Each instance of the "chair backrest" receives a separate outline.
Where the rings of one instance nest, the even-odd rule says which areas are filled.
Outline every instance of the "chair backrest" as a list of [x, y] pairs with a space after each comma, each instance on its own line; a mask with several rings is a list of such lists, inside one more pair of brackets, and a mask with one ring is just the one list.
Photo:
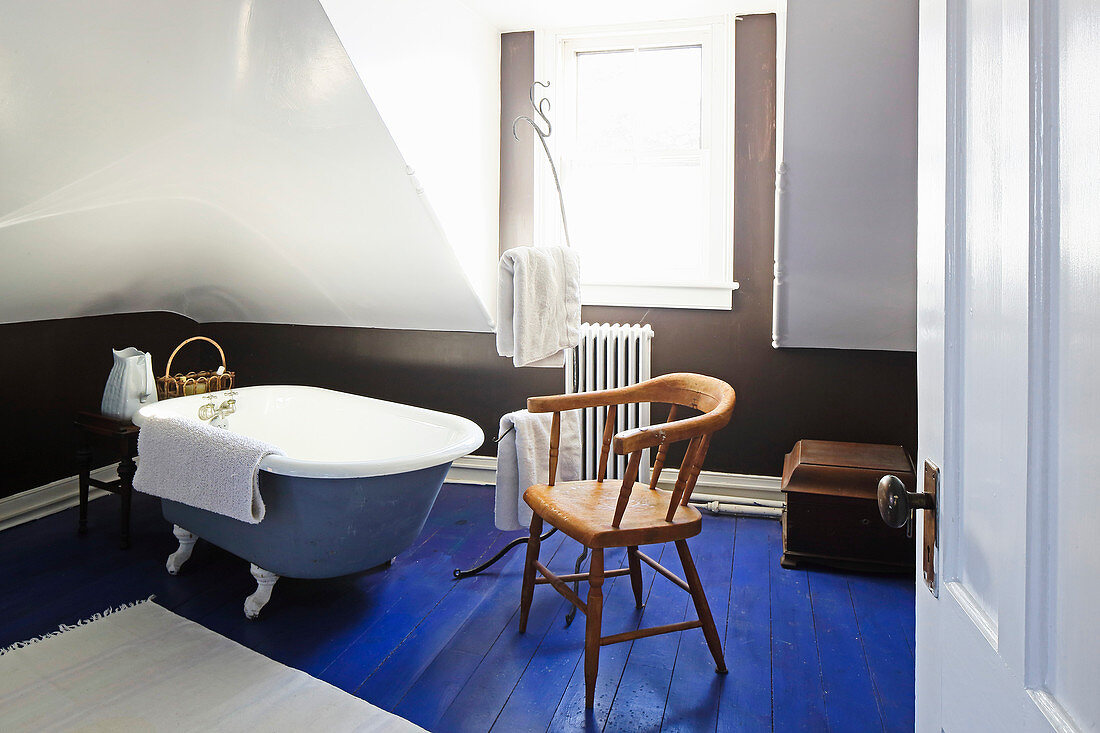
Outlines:
[[[531, 398], [527, 402], [531, 413], [553, 412], [549, 465], [549, 486], [555, 482], [560, 434], [560, 415], [562, 411], [600, 406], [608, 407], [601, 449], [597, 481], [605, 481], [607, 460], [611, 449], [617, 454], [629, 457], [612, 524], [616, 528], [620, 524], [638, 474], [642, 452], [645, 448], [658, 447], [649, 488], [654, 489], [665, 462], [670, 444], [689, 441], [669, 503], [666, 520], [671, 522], [678, 506], [688, 504], [708, 449], [711, 436], [729, 422], [735, 402], [735, 390], [722, 380], [698, 374], [676, 373], [654, 378], [635, 385], [610, 390]], [[614, 434], [617, 406], [636, 402], [670, 403], [669, 415], [665, 423]], [[700, 415], [677, 419], [678, 408], [687, 408], [702, 411]]]

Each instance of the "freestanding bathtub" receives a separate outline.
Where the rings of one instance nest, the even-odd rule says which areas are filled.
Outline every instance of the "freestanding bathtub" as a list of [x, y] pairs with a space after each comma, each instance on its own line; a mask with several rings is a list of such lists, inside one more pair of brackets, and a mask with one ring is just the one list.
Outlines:
[[[330, 578], [365, 570], [388, 562], [409, 547], [421, 531], [453, 460], [474, 451], [484, 441], [481, 428], [465, 418], [400, 404], [309, 386], [256, 386], [211, 393], [215, 407], [235, 398], [235, 412], [226, 416], [227, 429], [278, 445], [287, 455], [266, 457], [260, 462], [259, 489], [267, 510], [264, 520], [253, 525], [169, 500], [162, 500], [163, 516], [172, 523], [181, 547], [166, 561], [169, 573], [178, 573], [199, 536], [248, 561], [259, 587], [245, 602], [245, 615], [255, 619], [279, 577]], [[211, 401], [207, 394], [165, 400], [142, 408], [132, 419], [139, 428], [149, 415], [175, 413], [199, 421], [199, 408]]]

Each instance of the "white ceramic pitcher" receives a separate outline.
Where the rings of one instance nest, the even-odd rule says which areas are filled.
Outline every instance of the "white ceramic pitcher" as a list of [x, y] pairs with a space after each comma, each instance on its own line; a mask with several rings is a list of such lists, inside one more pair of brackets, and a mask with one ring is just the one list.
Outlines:
[[101, 413], [119, 419], [129, 420], [143, 405], [158, 401], [152, 367], [151, 354], [130, 347], [120, 350], [113, 350], [114, 363], [106, 384], [101, 404]]

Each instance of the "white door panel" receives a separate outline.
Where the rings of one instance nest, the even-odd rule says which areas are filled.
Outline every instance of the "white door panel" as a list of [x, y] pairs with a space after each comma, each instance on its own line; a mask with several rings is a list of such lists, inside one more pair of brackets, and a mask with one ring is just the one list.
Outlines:
[[959, 11], [970, 43], [962, 51], [961, 73], [963, 146], [962, 276], [950, 284], [961, 289], [962, 380], [956, 398], [963, 406], [956, 432], [961, 463], [948, 467], [948, 475], [956, 478], [959, 522], [955, 550], [947, 557], [946, 578], [962, 584], [995, 630], [1008, 607], [1022, 559], [1005, 541], [1006, 529], [1018, 536], [1026, 472], [1026, 430], [1027, 358], [1028, 320], [1028, 31], [1027, 0], [968, 0]]
[[[919, 406], [918, 415], [918, 468], [928, 458], [943, 467], [945, 410], [945, 303], [944, 280], [946, 269], [945, 224], [952, 206], [947, 195], [946, 154], [951, 137], [945, 124], [951, 104], [947, 92], [947, 38], [946, 3], [922, 1], [919, 6], [918, 151], [917, 365]], [[941, 720], [940, 672], [941, 668], [941, 632], [935, 607], [937, 599], [926, 590], [918, 576], [916, 594], [915, 635], [915, 667], [916, 683], [915, 726], [917, 730], [936, 730]], [[920, 541], [924, 534], [924, 513], [918, 513], [914, 536]], [[942, 538], [951, 519], [940, 511], [939, 529]], [[942, 542], [936, 561], [942, 567]]]
[[1059, 5], [1059, 115], [1060, 127], [1058, 205], [1059, 241], [1056, 283], [1058, 297], [1056, 357], [1057, 409], [1054, 413], [1057, 456], [1052, 478], [1058, 486], [1057, 499], [1050, 508], [1052, 532], [1049, 541], [1048, 571], [1052, 578], [1050, 600], [1051, 645], [1046, 665], [1045, 686], [1083, 730], [1100, 729], [1100, 678], [1097, 668], [1100, 657], [1100, 632], [1095, 621], [1100, 605], [1100, 552], [1097, 548], [1098, 475], [1095, 469], [1100, 436], [1100, 234], [1100, 5], [1094, 0], [1064, 0]]
[[942, 646], [942, 667], [945, 673], [942, 688], [943, 719], [939, 726], [925, 726], [922, 730], [943, 730], [949, 733], [968, 731], [981, 732], [1031, 730], [1042, 730], [1047, 727], [1040, 711], [1023, 691], [1022, 680], [1015, 676], [1005, 661], [990, 645], [982, 634], [965, 632], [974, 620], [951, 591], [959, 589], [957, 584], [949, 584], [940, 601], [940, 621], [950, 641]]
[[918, 241], [918, 364], [920, 464], [929, 459], [943, 468], [939, 495], [938, 597], [917, 586], [917, 729], [923, 731], [1094, 730], [1100, 727], [1100, 637], [1092, 620], [1100, 603], [1100, 563], [1095, 458], [1100, 439], [1100, 391], [1096, 378], [1100, 361], [1100, 5], [1094, 0], [926, 0], [921, 2]]

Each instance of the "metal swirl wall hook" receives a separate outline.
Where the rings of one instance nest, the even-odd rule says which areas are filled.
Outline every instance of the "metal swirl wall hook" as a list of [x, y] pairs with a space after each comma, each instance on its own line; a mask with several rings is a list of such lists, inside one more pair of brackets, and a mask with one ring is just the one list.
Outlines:
[[[534, 96], [534, 91], [536, 86], [540, 86], [548, 89], [551, 85], [547, 82], [534, 81], [529, 91], [530, 103], [546, 126], [545, 133], [533, 119], [527, 116], [523, 115], [514, 119], [512, 127], [513, 135], [518, 142], [519, 139], [516, 133], [516, 125], [520, 120], [524, 120], [531, 124], [541, 138], [549, 137], [552, 133], [552, 124], [547, 114], [551, 109], [551, 104], [549, 99], [544, 97], [536, 103]], [[545, 103], [545, 109], [542, 107]]]
[[541, 144], [551, 169], [558, 197], [566, 245], [571, 247], [563, 195], [557, 170], [546, 140], [552, 134], [552, 125], [548, 115], [551, 108], [551, 103], [547, 97], [542, 97], [536, 104], [535, 97], [535, 86], [550, 88], [550, 82], [535, 81], [531, 86], [529, 96], [531, 104], [537, 114], [545, 124], [545, 132], [531, 116], [521, 115], [514, 119], [512, 125], [512, 135], [518, 142], [517, 126], [520, 121], [524, 121], [531, 125]]

